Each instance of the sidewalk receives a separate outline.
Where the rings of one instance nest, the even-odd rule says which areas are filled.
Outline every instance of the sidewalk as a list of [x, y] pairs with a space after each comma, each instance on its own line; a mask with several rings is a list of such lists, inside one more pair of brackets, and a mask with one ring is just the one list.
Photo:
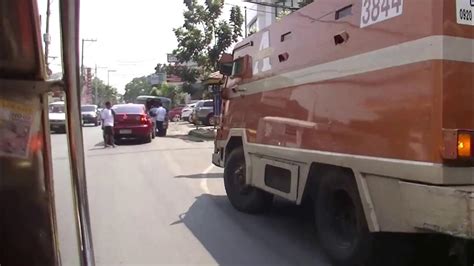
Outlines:
[[168, 129], [168, 135], [186, 135], [201, 139], [208, 140], [213, 140], [215, 137], [215, 129], [212, 127], [199, 127], [198, 129], [193, 125], [189, 123], [185, 122], [170, 122]]
[[189, 131], [189, 135], [192, 136], [201, 138], [206, 139], [213, 139], [215, 138], [216, 130], [213, 128], [199, 128], [197, 129], [193, 129]]

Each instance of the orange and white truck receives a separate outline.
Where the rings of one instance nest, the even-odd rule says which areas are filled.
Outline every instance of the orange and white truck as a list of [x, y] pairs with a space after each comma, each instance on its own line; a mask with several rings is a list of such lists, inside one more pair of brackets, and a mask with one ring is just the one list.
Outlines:
[[224, 168], [224, 180], [227, 196], [237, 210], [253, 213], [261, 212], [271, 204], [274, 194], [300, 205], [307, 198], [314, 202], [315, 224], [321, 244], [330, 258], [341, 265], [352, 265], [365, 259], [373, 244], [373, 233], [379, 232], [444, 234], [452, 237], [454, 243], [466, 243], [464, 253], [471, 257], [474, 253], [468, 244], [474, 239], [474, 27], [473, 16], [474, 0], [318, 0], [242, 41], [236, 46], [230, 59], [223, 57], [221, 71], [228, 76], [222, 92], [223, 104], [220, 124], [216, 136], [213, 163]]

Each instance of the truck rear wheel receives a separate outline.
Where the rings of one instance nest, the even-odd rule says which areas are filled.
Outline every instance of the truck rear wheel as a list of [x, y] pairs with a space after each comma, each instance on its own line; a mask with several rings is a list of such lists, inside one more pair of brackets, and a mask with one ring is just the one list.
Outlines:
[[372, 244], [372, 237], [368, 229], [367, 223], [355, 180], [351, 173], [341, 170], [328, 170], [321, 178], [319, 182], [315, 199], [315, 220], [318, 237], [323, 248], [336, 265], [352, 266], [365, 264], [369, 257]]
[[231, 152], [225, 166], [224, 173], [224, 183], [227, 196], [232, 204], [237, 210], [248, 213], [260, 213], [262, 212], [272, 205], [273, 197], [274, 196], [257, 188], [249, 186], [245, 183], [246, 179], [246, 166], [243, 148], [241, 147], [237, 147]]

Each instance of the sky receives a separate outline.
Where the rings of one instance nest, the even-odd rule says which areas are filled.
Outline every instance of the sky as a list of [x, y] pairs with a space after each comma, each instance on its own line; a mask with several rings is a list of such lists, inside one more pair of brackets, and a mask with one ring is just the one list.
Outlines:
[[[116, 87], [120, 93], [124, 92], [124, 86], [134, 78], [152, 74], [157, 63], [166, 63], [166, 54], [172, 52], [176, 48], [177, 42], [172, 29], [181, 26], [183, 22], [182, 14], [185, 8], [182, 0], [81, 0], [81, 14], [80, 29], [81, 39], [97, 39], [97, 42], [85, 42], [84, 49], [84, 65], [94, 70], [97, 65], [97, 76], [106, 83], [110, 80], [110, 85]], [[51, 0], [50, 32], [51, 38], [50, 55], [58, 58], [50, 58], [50, 67], [54, 73], [61, 72], [59, 16], [59, 0]], [[228, 19], [232, 5], [246, 6], [241, 0], [226, 0], [225, 2], [223, 18]], [[45, 32], [45, 23], [47, 0], [38, 0], [38, 7], [42, 20], [42, 28]]]

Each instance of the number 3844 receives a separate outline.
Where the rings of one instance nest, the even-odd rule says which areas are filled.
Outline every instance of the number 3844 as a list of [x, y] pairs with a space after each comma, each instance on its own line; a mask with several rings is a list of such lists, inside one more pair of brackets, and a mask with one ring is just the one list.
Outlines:
[[377, 23], [391, 18], [402, 14], [403, 10], [403, 0], [363, 0], [361, 16], [361, 27], [362, 27]]

